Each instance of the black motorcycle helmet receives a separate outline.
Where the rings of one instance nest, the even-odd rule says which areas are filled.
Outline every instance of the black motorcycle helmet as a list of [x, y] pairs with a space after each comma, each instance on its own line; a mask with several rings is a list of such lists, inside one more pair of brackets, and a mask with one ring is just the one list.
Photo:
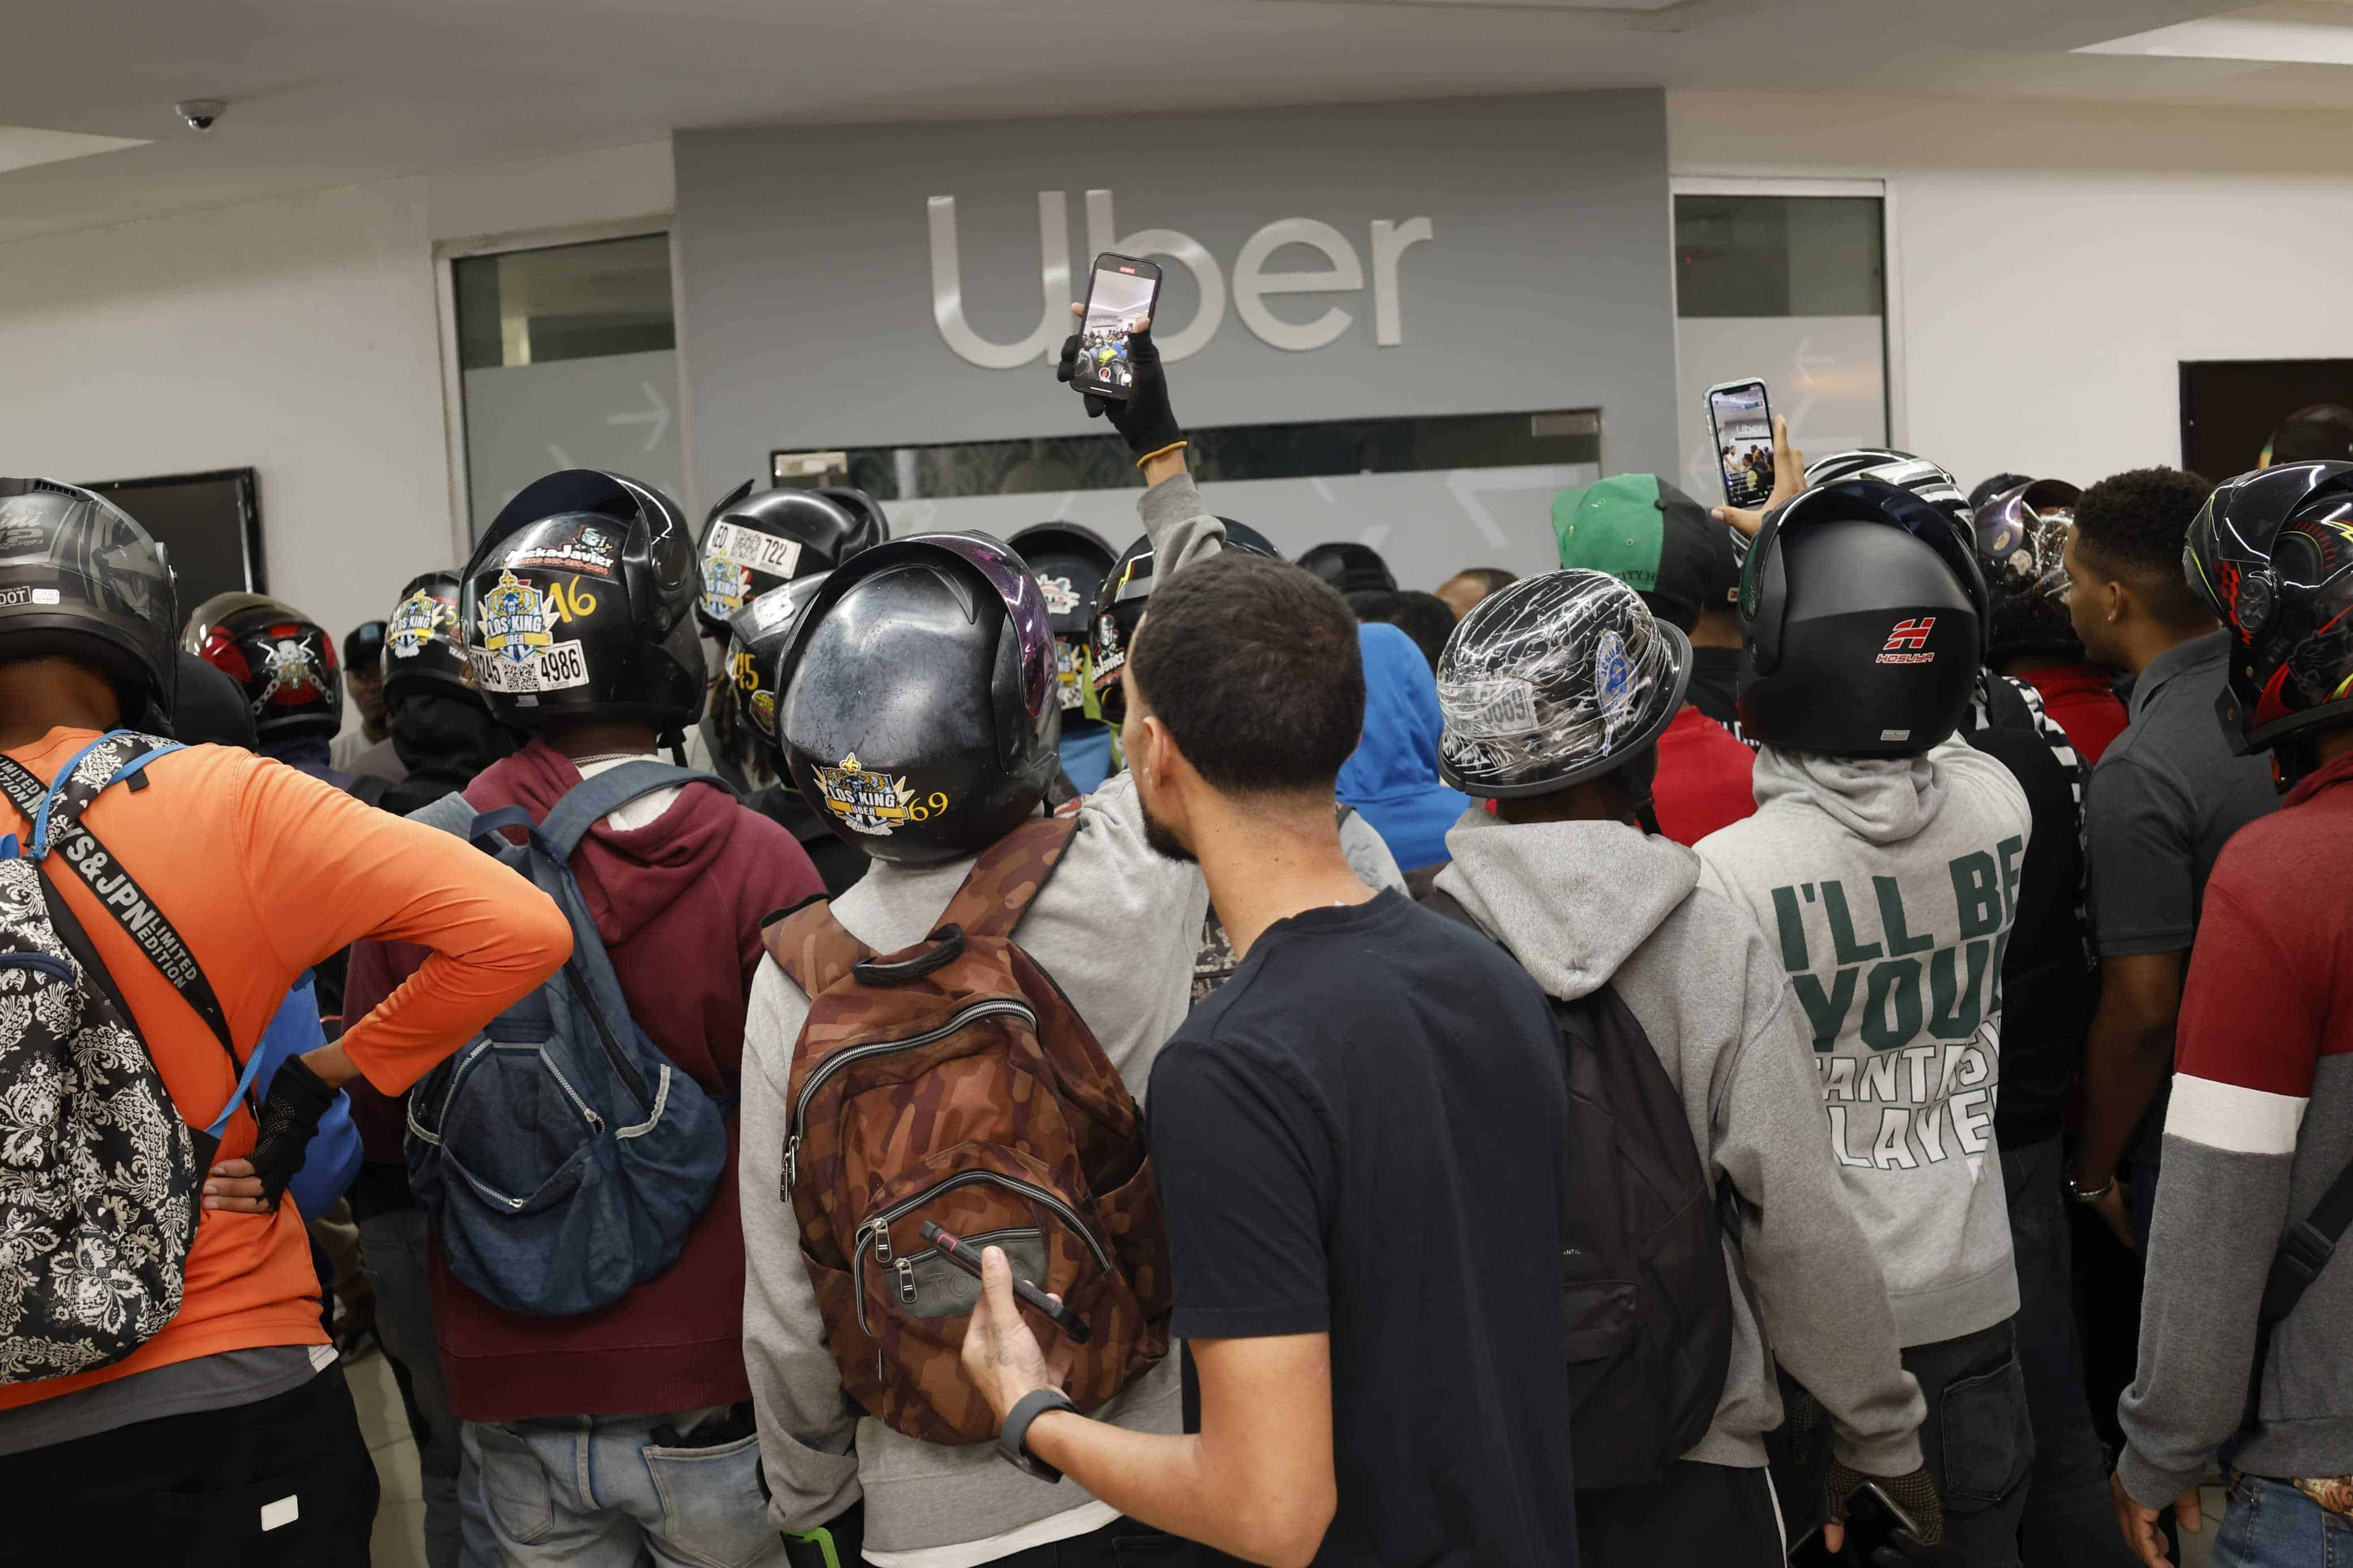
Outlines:
[[1370, 547], [1352, 542], [1333, 542], [1312, 547], [1300, 557], [1297, 564], [1331, 584], [1344, 595], [1365, 591], [1395, 592], [1398, 583], [1383, 558]]
[[1973, 528], [1973, 508], [1950, 471], [1933, 461], [1891, 448], [1864, 448], [1839, 452], [1810, 462], [1804, 473], [1809, 487], [1818, 487], [1846, 478], [1876, 479], [1906, 489], [1936, 505], [1968, 539]]
[[832, 574], [804, 610], [782, 668], [777, 731], [791, 782], [839, 837], [876, 859], [923, 865], [976, 854], [1034, 813], [1059, 768], [1060, 707], [1054, 697], [1054, 649], [1045, 597], [1019, 555], [986, 534], [944, 533], [912, 536], [866, 552]]
[[1015, 535], [1010, 542], [1037, 577], [1047, 604], [1057, 646], [1059, 698], [1066, 717], [1085, 708], [1087, 691], [1084, 675], [1088, 637], [1094, 606], [1116, 558], [1108, 544], [1092, 531], [1074, 524], [1053, 521], [1034, 525]]
[[[1155, 579], [1153, 542], [1148, 534], [1133, 542], [1115, 562], [1096, 599], [1089, 628], [1088, 668], [1096, 710], [1104, 721], [1116, 725], [1124, 721], [1124, 696], [1119, 675], [1125, 663], [1127, 647], [1143, 617]], [[1274, 560], [1282, 559], [1264, 535], [1233, 519], [1223, 518], [1227, 547]]]
[[371, 673], [381, 674], [387, 623], [380, 620], [372, 620], [362, 624], [346, 634], [343, 642], [343, 662], [345, 671], [364, 675]]
[[233, 593], [208, 599], [191, 616], [186, 636], [187, 648], [240, 684], [262, 744], [305, 738], [332, 739], [341, 731], [345, 699], [334, 639], [320, 624], [280, 602], [259, 595]]
[[2215, 489], [2188, 530], [2183, 565], [2189, 585], [2223, 622], [2232, 639], [2227, 681], [2216, 705], [2223, 729], [2240, 755], [2271, 748], [2280, 753], [2280, 774], [2289, 781], [2310, 770], [2313, 760], [2300, 740], [2305, 731], [2353, 719], [2353, 461], [2318, 461], [2283, 465], [2240, 475]]
[[878, 504], [856, 490], [778, 489], [753, 495], [748, 482], [712, 509], [706, 521], [700, 545], [702, 581], [697, 614], [705, 636], [725, 637], [730, 616], [754, 599], [790, 581], [831, 570], [860, 552], [888, 540], [888, 527]]
[[822, 572], [768, 591], [740, 609], [730, 620], [726, 673], [739, 716], [749, 727], [777, 776], [786, 776], [786, 767], [777, 735], [776, 714], [783, 669], [803, 612], [830, 577]]
[[1604, 573], [1573, 567], [1515, 581], [1482, 600], [1453, 630], [1440, 661], [1436, 683], [1444, 721], [1439, 767], [1445, 783], [1472, 795], [1492, 798], [1545, 795], [1626, 767], [1653, 745], [1681, 709], [1693, 668], [1692, 646], [1680, 627], [1653, 616], [1636, 591]]
[[1997, 670], [2011, 658], [2041, 655], [2080, 663], [2085, 657], [2065, 604], [2067, 580], [2063, 559], [2080, 489], [2063, 480], [2017, 479], [2013, 485], [1987, 496], [1974, 510], [1973, 535], [1989, 595], [1988, 658]]
[[1736, 698], [1741, 726], [1756, 741], [1788, 749], [1848, 755], [1907, 755], [1925, 752], [1950, 736], [1967, 714], [1983, 660], [1988, 595], [1977, 562], [1940, 504], [1884, 480], [1852, 477], [1807, 490], [1768, 514], [1743, 570], [1738, 616], [1748, 662]]
[[150, 730], [166, 722], [174, 706], [177, 681], [174, 638], [180, 621], [168, 552], [124, 512], [91, 491], [49, 479], [0, 477], [0, 658], [19, 659], [57, 654], [100, 668], [116, 691], [124, 724]]
[[383, 636], [384, 689], [387, 701], [396, 705], [406, 692], [432, 689], [478, 701], [481, 699], [470, 677], [459, 606], [463, 585], [457, 573], [440, 569], [416, 576], [404, 588]]
[[524, 488], [496, 517], [463, 573], [459, 614], [474, 682], [495, 717], [523, 729], [537, 729], [551, 714], [643, 721], [672, 739], [701, 718], [706, 684], [695, 616], [696, 558], [684, 516], [670, 497], [627, 476], [577, 468], [551, 474]]

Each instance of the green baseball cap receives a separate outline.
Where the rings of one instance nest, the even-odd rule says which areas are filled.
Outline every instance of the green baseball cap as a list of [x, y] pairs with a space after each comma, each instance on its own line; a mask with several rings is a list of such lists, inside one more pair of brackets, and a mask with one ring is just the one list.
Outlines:
[[1588, 487], [1562, 491], [1553, 500], [1552, 519], [1560, 567], [1596, 570], [1616, 578], [1643, 595], [1656, 612], [1688, 632], [1703, 607], [1729, 607], [1739, 580], [1729, 531], [1683, 491], [1651, 473], [1634, 473], [1610, 477]]

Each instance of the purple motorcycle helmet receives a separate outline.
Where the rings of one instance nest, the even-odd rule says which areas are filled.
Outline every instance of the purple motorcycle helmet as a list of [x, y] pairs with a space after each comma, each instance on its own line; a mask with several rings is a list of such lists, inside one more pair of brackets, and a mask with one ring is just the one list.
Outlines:
[[1053, 634], [1044, 595], [1022, 558], [995, 538], [975, 532], [907, 536], [864, 552], [831, 574], [806, 608], [778, 670], [776, 740], [795, 786], [839, 837], [876, 859], [923, 865], [976, 855], [1035, 812], [1059, 766], [1060, 711]]

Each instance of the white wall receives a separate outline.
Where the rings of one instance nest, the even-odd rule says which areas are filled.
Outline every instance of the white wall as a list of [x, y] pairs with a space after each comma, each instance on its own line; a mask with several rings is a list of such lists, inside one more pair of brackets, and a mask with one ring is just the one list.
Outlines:
[[0, 247], [0, 472], [91, 480], [250, 466], [258, 470], [269, 589], [335, 631], [385, 614], [399, 585], [416, 573], [451, 563], [455, 542], [434, 257], [437, 241], [609, 222], [667, 212], [671, 204], [668, 142], [661, 142], [326, 190], [175, 217], [39, 237]]
[[1884, 177], [1889, 188], [1898, 444], [1943, 462], [1967, 483], [2000, 469], [2058, 474], [2082, 483], [2125, 468], [2180, 461], [2178, 363], [2188, 359], [2353, 357], [2353, 122], [2342, 116], [1952, 100], [1671, 92], [1669, 155], [1674, 174]]

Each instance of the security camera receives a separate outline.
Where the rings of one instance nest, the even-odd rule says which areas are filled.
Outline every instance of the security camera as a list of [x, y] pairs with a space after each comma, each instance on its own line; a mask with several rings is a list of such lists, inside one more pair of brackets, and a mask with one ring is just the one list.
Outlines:
[[224, 100], [205, 99], [182, 101], [174, 105], [175, 111], [188, 128], [198, 132], [207, 132], [228, 107]]

